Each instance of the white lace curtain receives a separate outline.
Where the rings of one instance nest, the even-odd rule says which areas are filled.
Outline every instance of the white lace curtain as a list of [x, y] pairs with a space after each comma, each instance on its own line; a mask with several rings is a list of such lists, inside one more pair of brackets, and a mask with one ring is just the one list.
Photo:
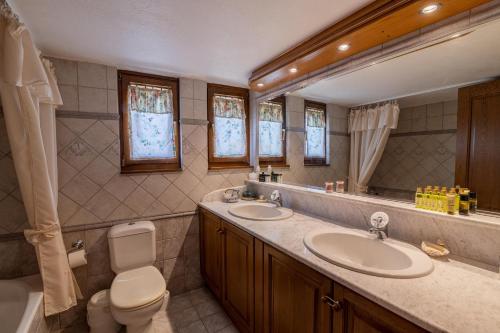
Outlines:
[[57, 155], [55, 135], [55, 106], [62, 103], [50, 62], [40, 58], [40, 53], [32, 42], [30, 32], [18, 20], [4, 0], [0, 0], [0, 90], [5, 122], [15, 168], [23, 201], [31, 229], [25, 230], [25, 237], [35, 248], [43, 284], [44, 294], [45, 316], [61, 312], [75, 305], [77, 296], [81, 296], [69, 265], [59, 223], [57, 211]]
[[379, 105], [368, 108], [351, 109], [349, 117], [349, 131], [351, 139], [349, 175], [349, 191], [355, 193], [366, 192], [368, 183], [374, 172], [381, 158], [391, 131], [397, 127], [399, 115], [399, 105], [395, 102], [390, 102], [380, 106]]

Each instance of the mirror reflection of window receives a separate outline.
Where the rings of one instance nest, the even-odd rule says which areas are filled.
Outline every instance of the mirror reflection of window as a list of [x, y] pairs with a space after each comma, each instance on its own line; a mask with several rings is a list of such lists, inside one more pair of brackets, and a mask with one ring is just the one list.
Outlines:
[[305, 109], [305, 164], [316, 165], [321, 165], [326, 164], [326, 107], [318, 103], [314, 103], [306, 102]]
[[283, 157], [283, 138], [284, 134], [283, 123], [283, 109], [281, 104], [270, 102], [264, 102], [259, 105], [259, 157]]

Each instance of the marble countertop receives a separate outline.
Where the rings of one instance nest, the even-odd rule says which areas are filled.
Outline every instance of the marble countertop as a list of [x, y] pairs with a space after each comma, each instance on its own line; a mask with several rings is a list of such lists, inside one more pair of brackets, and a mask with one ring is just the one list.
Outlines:
[[500, 332], [500, 274], [489, 267], [481, 267], [453, 259], [441, 260], [433, 259], [434, 271], [425, 277], [409, 279], [400, 279], [371, 276], [346, 269], [323, 260], [311, 253], [303, 244], [303, 238], [309, 231], [327, 226], [333, 228], [345, 228], [341, 224], [316, 216], [296, 212], [290, 219], [275, 221], [255, 221], [238, 218], [228, 214], [228, 208], [235, 205], [218, 201], [201, 202], [200, 206], [208, 210], [261, 240], [273, 246], [337, 282], [353, 290], [412, 322], [432, 332], [458, 332], [462, 333], [475, 332]]

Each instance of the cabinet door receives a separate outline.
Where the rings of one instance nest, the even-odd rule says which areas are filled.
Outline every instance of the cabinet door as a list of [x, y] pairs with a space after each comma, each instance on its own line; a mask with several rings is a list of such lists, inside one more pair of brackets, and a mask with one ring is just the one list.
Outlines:
[[426, 332], [425, 330], [411, 323], [391, 312], [348, 289], [337, 284], [334, 285], [334, 299], [340, 303], [340, 310], [333, 312], [333, 333], [417, 333]]
[[254, 316], [254, 237], [229, 223], [223, 222], [223, 243], [222, 278], [223, 282], [222, 289], [222, 303], [228, 314], [241, 332], [253, 332]]
[[213, 214], [205, 210], [201, 210], [200, 219], [200, 244], [201, 272], [208, 286], [219, 299], [221, 295], [222, 277], [222, 231], [222, 221]]
[[330, 331], [330, 310], [327, 304], [322, 301], [323, 296], [331, 295], [331, 281], [326, 277], [282, 253], [268, 245], [264, 245], [263, 256], [263, 291], [262, 295], [263, 301], [263, 332], [270, 333], [290, 333], [294, 332], [307, 333], [325, 333]]

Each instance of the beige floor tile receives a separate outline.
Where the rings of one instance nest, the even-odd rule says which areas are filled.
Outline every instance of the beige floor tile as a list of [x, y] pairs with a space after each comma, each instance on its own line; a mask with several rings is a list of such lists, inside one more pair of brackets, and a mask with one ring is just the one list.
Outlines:
[[224, 313], [219, 312], [202, 318], [203, 323], [209, 333], [214, 333], [219, 331], [231, 325], [231, 322], [228, 316]]

